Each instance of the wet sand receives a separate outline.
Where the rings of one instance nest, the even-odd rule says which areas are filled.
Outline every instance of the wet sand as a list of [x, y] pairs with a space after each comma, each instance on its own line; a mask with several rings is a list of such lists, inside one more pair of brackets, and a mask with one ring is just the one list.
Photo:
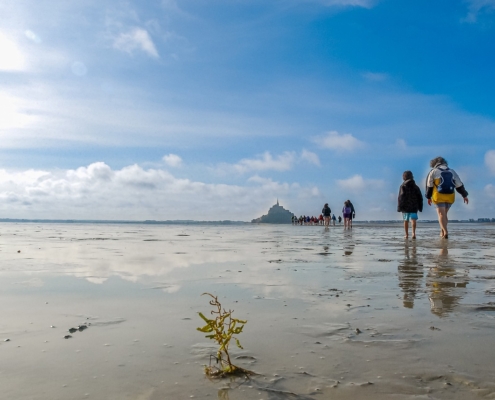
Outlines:
[[[0, 224], [0, 300], [3, 308], [0, 323], [0, 399], [134, 399], [144, 400], [200, 398], [221, 399], [495, 399], [494, 367], [495, 343], [495, 226], [478, 224], [451, 224], [449, 241], [439, 239], [436, 224], [418, 224], [418, 240], [404, 239], [401, 225], [356, 225], [351, 232], [340, 227], [260, 226], [169, 226], [57, 224], [7, 224]], [[245, 350], [231, 348], [236, 363], [260, 374], [249, 379], [239, 378], [211, 380], [204, 377], [202, 365], [207, 363], [215, 347], [195, 328], [203, 325], [197, 313], [211, 310], [202, 292], [215, 293], [226, 308], [234, 308], [234, 316], [249, 320], [239, 338]], [[68, 329], [88, 326], [70, 333]]]

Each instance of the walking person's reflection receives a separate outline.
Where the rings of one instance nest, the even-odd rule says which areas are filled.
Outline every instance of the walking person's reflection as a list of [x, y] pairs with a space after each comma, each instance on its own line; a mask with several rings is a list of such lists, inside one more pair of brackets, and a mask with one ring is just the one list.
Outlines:
[[430, 302], [431, 312], [441, 317], [445, 316], [456, 308], [463, 297], [466, 291], [461, 289], [466, 287], [469, 281], [467, 275], [464, 270], [459, 274], [457, 269], [455, 268], [454, 259], [449, 256], [447, 244], [448, 243], [444, 242], [435, 261], [436, 265], [429, 270], [426, 280], [426, 285]]
[[423, 271], [423, 266], [418, 263], [416, 241], [412, 242], [405, 242], [404, 251], [404, 259], [400, 265], [399, 263], [398, 270], [399, 286], [402, 290], [403, 294], [403, 306], [406, 308], [414, 308], [414, 300], [417, 294], [421, 289], [422, 282], [424, 274]]
[[344, 233], [344, 254], [345, 256], [349, 256], [352, 255], [354, 250], [355, 244], [352, 240], [352, 231], [349, 230]]

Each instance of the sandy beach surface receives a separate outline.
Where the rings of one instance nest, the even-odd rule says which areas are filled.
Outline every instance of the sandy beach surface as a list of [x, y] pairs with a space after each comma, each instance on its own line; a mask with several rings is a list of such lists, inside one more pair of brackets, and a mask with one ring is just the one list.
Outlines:
[[[357, 225], [349, 232], [340, 226], [332, 228], [276, 225], [216, 226], [177, 226], [1, 223], [0, 228], [0, 296], [2, 315], [0, 322], [0, 398], [12, 400], [31, 399], [129, 399], [144, 400], [201, 398], [216, 399], [463, 399], [495, 399], [495, 226], [488, 224], [451, 224], [450, 240], [440, 240], [437, 224], [419, 224], [417, 240], [404, 240], [401, 225]], [[234, 309], [234, 316], [249, 320], [239, 338], [245, 350], [232, 347], [234, 362], [259, 374], [250, 378], [206, 379], [202, 369], [216, 349], [196, 328], [203, 324], [197, 313], [211, 310], [203, 291], [217, 295], [225, 307]], [[70, 333], [69, 328], [88, 326]]]

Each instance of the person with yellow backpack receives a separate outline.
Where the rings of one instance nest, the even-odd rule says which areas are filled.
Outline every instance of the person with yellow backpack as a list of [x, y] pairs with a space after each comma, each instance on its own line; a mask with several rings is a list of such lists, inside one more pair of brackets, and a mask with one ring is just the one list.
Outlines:
[[441, 230], [440, 236], [445, 239], [448, 239], [448, 228], [447, 230], [448, 219], [447, 215], [450, 208], [455, 200], [455, 190], [463, 197], [464, 203], [469, 204], [468, 193], [458, 175], [454, 170], [449, 168], [446, 160], [442, 157], [436, 157], [429, 162], [432, 169], [429, 173], [426, 180], [426, 197], [428, 200], [428, 205], [434, 205], [436, 209]]

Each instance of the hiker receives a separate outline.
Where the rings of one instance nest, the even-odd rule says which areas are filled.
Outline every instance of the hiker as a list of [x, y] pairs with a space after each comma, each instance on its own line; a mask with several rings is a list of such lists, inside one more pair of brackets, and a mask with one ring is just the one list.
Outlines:
[[441, 229], [440, 236], [445, 239], [448, 239], [448, 228], [447, 230], [448, 219], [447, 215], [450, 208], [455, 200], [455, 190], [463, 197], [464, 203], [469, 204], [468, 193], [458, 175], [454, 170], [449, 168], [446, 160], [442, 157], [436, 157], [430, 161], [431, 170], [427, 177], [426, 184], [426, 195], [429, 207], [433, 203], [437, 211], [439, 224]]
[[403, 174], [403, 182], [401, 185], [399, 190], [397, 211], [403, 213], [404, 228], [405, 234], [404, 238], [408, 238], [409, 234], [409, 221], [411, 222], [412, 234], [412, 238], [416, 240], [416, 228], [418, 216], [418, 211], [422, 213], [423, 207], [423, 197], [420, 189], [415, 182], [411, 171], [405, 171]]
[[344, 228], [351, 228], [351, 221], [352, 209], [350, 205], [350, 201], [348, 200], [347, 199], [344, 203], [344, 207], [343, 207], [342, 211], [344, 222]]
[[349, 221], [350, 227], [351, 229], [352, 227], [352, 222], [354, 218], [355, 220], [355, 209], [351, 201], [348, 198], [347, 202], [349, 203], [351, 209], [351, 213]]
[[322, 212], [324, 219], [324, 224], [327, 228], [329, 225], [329, 223], [331, 214], [331, 210], [328, 204], [329, 203], [325, 203], [323, 209], [322, 208]]

